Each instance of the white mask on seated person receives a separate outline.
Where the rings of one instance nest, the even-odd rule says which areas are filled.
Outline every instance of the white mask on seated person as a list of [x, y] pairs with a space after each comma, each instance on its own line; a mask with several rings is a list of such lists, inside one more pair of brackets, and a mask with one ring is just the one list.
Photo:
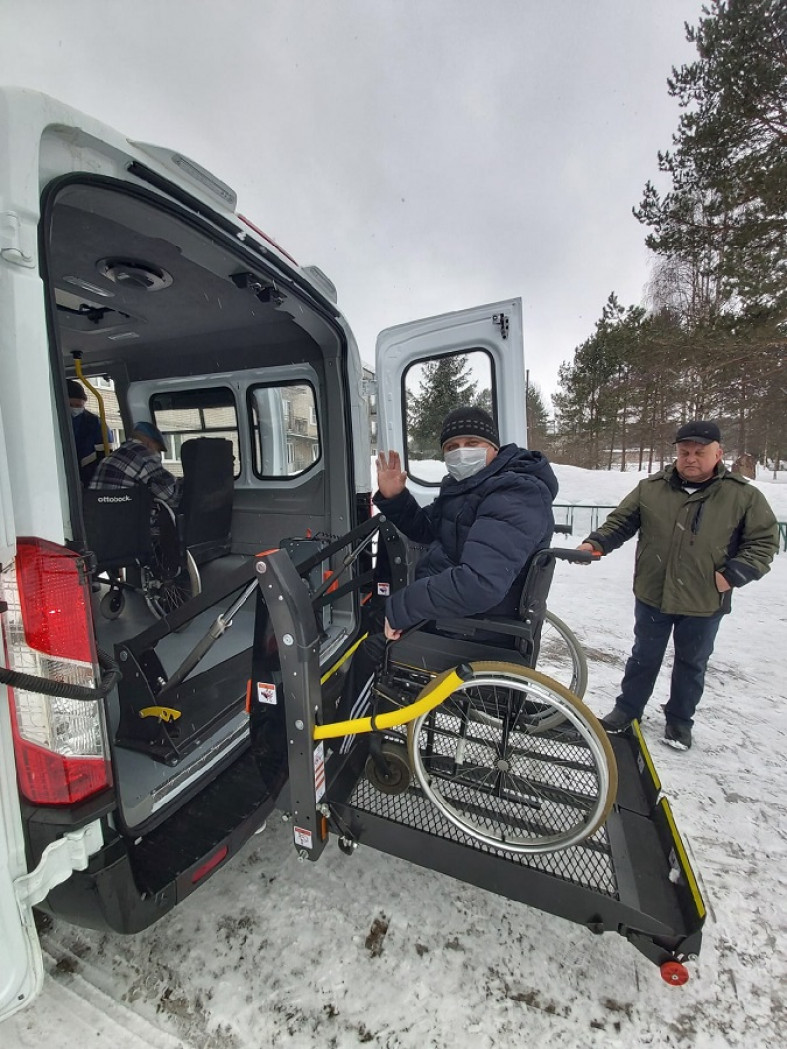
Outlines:
[[472, 476], [485, 467], [486, 463], [487, 447], [461, 447], [445, 453], [444, 460], [447, 471], [455, 480], [460, 481]]

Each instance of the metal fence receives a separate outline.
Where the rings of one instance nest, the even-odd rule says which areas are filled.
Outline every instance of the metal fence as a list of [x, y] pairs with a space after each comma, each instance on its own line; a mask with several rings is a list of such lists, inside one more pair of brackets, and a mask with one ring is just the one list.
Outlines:
[[[553, 504], [556, 524], [569, 526], [571, 530], [570, 534], [581, 540], [600, 525], [614, 506], [591, 506], [572, 504]], [[787, 522], [777, 522], [779, 531], [779, 550], [787, 552]]]

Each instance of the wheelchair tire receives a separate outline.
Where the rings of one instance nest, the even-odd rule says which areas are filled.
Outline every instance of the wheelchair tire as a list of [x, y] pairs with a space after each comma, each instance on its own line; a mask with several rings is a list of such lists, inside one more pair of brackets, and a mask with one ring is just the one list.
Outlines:
[[172, 508], [157, 499], [154, 504], [154, 516], [151, 529], [152, 539], [152, 553], [148, 562], [142, 566], [142, 590], [147, 606], [156, 618], [162, 618], [183, 605], [201, 592], [201, 581], [198, 568], [190, 552], [186, 551], [184, 561], [177, 530], [175, 515]]
[[191, 554], [187, 550], [185, 567], [172, 578], [162, 578], [157, 575], [153, 566], [144, 566], [142, 572], [143, 592], [147, 606], [156, 618], [162, 618], [183, 605], [201, 592], [201, 581], [198, 568]]
[[[411, 765], [422, 791], [448, 821], [474, 839], [492, 847], [519, 854], [540, 854], [568, 848], [593, 835], [605, 821], [617, 794], [617, 766], [607, 735], [579, 698], [554, 679], [512, 663], [476, 662], [470, 664], [471, 676], [436, 709], [418, 717], [408, 728], [408, 746]], [[544, 719], [554, 717], [554, 727], [544, 729]]]
[[121, 614], [125, 605], [125, 596], [120, 589], [114, 588], [102, 597], [99, 604], [100, 611], [103, 617], [108, 620], [116, 620]]
[[584, 696], [588, 681], [588, 670], [586, 658], [580, 641], [563, 620], [547, 609], [543, 626], [537, 667], [540, 672], [558, 681], [580, 699]]

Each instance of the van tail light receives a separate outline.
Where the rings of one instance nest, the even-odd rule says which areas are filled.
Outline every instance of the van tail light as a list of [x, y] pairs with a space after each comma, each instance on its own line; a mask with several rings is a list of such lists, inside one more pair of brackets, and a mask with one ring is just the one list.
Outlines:
[[[11, 670], [76, 685], [95, 688], [99, 672], [92, 618], [89, 586], [76, 554], [64, 547], [33, 537], [18, 540], [16, 560], [0, 575], [0, 594], [8, 609], [2, 617], [5, 663]], [[109, 787], [112, 783], [102, 700], [81, 701], [9, 687], [9, 693], [19, 789], [31, 803], [45, 805], [75, 804]]]

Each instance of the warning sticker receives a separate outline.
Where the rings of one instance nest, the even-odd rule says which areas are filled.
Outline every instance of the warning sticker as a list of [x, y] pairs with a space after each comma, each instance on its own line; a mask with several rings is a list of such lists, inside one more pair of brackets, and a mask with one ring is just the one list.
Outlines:
[[314, 772], [315, 794], [316, 803], [325, 795], [325, 771], [324, 744], [320, 740], [314, 751]]
[[257, 696], [258, 702], [273, 705], [277, 705], [277, 690], [275, 684], [269, 683], [257, 682]]
[[377, 587], [377, 591], [378, 595], [383, 596], [390, 596], [390, 583], [386, 582], [378, 582]]
[[307, 829], [296, 827], [294, 829], [294, 840], [296, 845], [310, 849], [312, 848], [312, 832]]

